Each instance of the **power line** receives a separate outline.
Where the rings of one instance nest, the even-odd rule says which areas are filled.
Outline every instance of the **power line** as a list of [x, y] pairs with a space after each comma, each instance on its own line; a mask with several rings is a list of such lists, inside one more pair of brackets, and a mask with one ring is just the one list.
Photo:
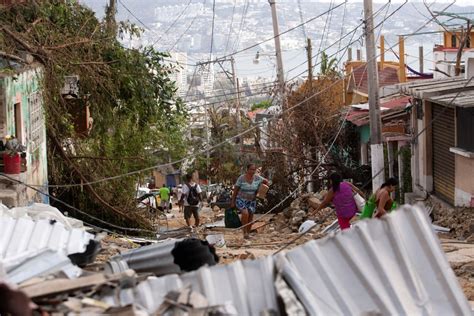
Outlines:
[[119, 0], [119, 2], [123, 7], [125, 10], [129, 12], [132, 16], [133, 17], [146, 29], [151, 32], [155, 32], [151, 29], [134, 14], [121, 0]]
[[[169, 50], [170, 51], [172, 51], [177, 44], [179, 43], [182, 38], [189, 30], [192, 26], [199, 15], [200, 14], [196, 14], [189, 25], [188, 26], [183, 33], [182, 33], [171, 47]], [[205, 6], [206, 2], [206, 0], [203, 0], [203, 6]]]
[[213, 48], [214, 40], [214, 36], [215, 18], [215, 0], [213, 0], [212, 13], [213, 11], [212, 18], [211, 36], [210, 52], [209, 56], [209, 60], [213, 59], [212, 58]]
[[[0, 173], [0, 176], [4, 177], [16, 183], [20, 184], [41, 194], [67, 207], [98, 222], [99, 222], [113, 228], [125, 231], [143, 232], [150, 233], [157, 233], [154, 231], [137, 228], [133, 228], [125, 227], [113, 224], [96, 217], [85, 212], [59, 199], [36, 188], [32, 185], [30, 185], [22, 181], [18, 180], [3, 173]], [[104, 229], [91, 224], [87, 224], [100, 229]]]
[[[228, 138], [224, 141], [220, 143], [215, 145], [210, 148], [196, 154], [189, 155], [181, 159], [165, 164], [157, 165], [142, 169], [133, 171], [119, 175], [102, 179], [79, 184], [55, 185], [50, 185], [47, 187], [79, 187], [79, 186], [95, 184], [117, 179], [131, 175], [137, 174], [146, 171], [152, 170], [159, 167], [182, 162], [188, 159], [198, 155], [202, 154], [219, 147], [231, 141], [248, 133], [256, 128], [258, 126], [254, 126], [238, 134]], [[331, 88], [340, 81], [345, 79], [343, 78], [336, 81], [325, 89], [314, 94], [297, 104], [281, 112], [280, 116], [276, 116], [270, 120], [279, 118], [283, 114], [303, 104], [309, 100], [326, 91]], [[450, 7], [448, 6], [446, 9]]]
[[222, 56], [219, 58], [227, 58], [243, 52], [256, 47], [264, 43], [272, 40], [276, 37], [283, 35], [292, 31], [319, 18], [320, 17], [336, 9], [344, 4], [345, 3], [342, 3], [338, 5], [314, 17], [309, 19], [306, 21], [286, 30], [276, 35], [266, 39], [242, 49], [234, 52], [233, 53]]
[[238, 31], [236, 39], [234, 43], [232, 51], [234, 52], [238, 49], [238, 45], [240, 40], [241, 32], [242, 32], [243, 26], [246, 16], [248, 10], [249, 4], [248, 0], [246, 0], [243, 7], [242, 12], [241, 18], [239, 26], [239, 31]]
[[235, 12], [237, 1], [238, 0], [234, 0], [233, 3], [233, 7], [232, 11], [231, 20], [229, 28], [229, 32], [227, 38], [225, 49], [224, 53], [227, 54], [228, 47], [230, 40], [231, 37], [233, 24]]
[[[414, 143], [427, 129], [431, 127], [436, 120], [440, 118], [443, 113], [448, 109], [455, 100], [461, 94], [463, 89], [472, 81], [474, 77], [471, 77], [457, 93], [451, 100], [448, 105], [443, 108], [443, 110], [430, 120], [429, 124], [422, 129], [419, 133], [412, 138], [411, 142]], [[309, 228], [306, 232], [302, 233], [291, 240], [286, 244], [276, 251], [274, 254], [276, 254], [282, 251], [302, 237], [315, 228], [319, 224], [315, 224]], [[385, 168], [380, 170], [368, 181], [362, 186], [365, 187], [369, 183], [375, 179], [380, 173], [385, 171]], [[395, 162], [395, 157], [400, 153], [398, 150], [394, 154], [391, 163]]]
[[162, 39], [163, 35], [167, 35], [170, 29], [176, 24], [187, 9], [191, 3], [192, 1], [193, 0], [189, 0], [189, 1], [182, 11], [179, 14], [175, 19], [169, 26], [165, 31], [156, 41], [152, 43], [152, 47], [153, 46], [159, 42]]
[[[418, 137], [428, 129], [434, 122], [434, 121], [438, 119], [462, 92], [463, 89], [459, 89], [461, 90], [453, 97], [448, 106], [445, 107], [436, 117], [431, 120], [429, 125], [424, 127], [425, 128], [412, 138], [412, 143], [414, 143]], [[316, 223], [306, 231], [307, 232], [302, 233], [290, 241], [282, 247], [275, 252], [274, 255], [282, 251], [302, 237], [308, 233], [318, 225]], [[364, 186], [364, 187], [374, 179], [382, 172], [386, 169], [382, 169], [376, 173]], [[429, 23], [430, 23], [432, 19], [430, 19], [423, 25], [419, 28], [414, 33], [418, 32], [420, 30]], [[472, 76], [466, 83], [463, 88], [464, 88], [473, 80]], [[455, 0], [454, 2], [450, 4], [442, 10], [444, 11], [454, 4]], [[394, 47], [389, 47], [386, 51], [393, 48]], [[394, 157], [398, 155], [394, 155]]]

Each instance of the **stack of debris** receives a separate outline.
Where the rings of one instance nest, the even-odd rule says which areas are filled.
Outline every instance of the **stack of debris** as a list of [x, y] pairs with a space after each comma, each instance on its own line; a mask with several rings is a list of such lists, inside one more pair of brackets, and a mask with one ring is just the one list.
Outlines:
[[311, 218], [321, 221], [322, 226], [326, 226], [331, 224], [335, 219], [336, 217], [334, 213], [331, 208], [325, 208], [320, 211], [316, 213], [317, 208], [319, 207], [327, 191], [323, 191], [316, 193], [305, 193], [300, 196], [293, 201], [290, 206], [283, 211], [283, 213], [288, 222], [289, 226], [293, 232], [297, 232], [301, 224], [308, 219]]
[[[251, 260], [238, 260], [230, 264], [216, 265], [218, 260], [212, 247], [205, 241], [197, 239], [154, 241], [149, 245], [129, 250], [112, 258], [97, 273], [64, 265], [55, 258], [79, 251], [87, 252], [87, 243], [98, 238], [78, 227], [67, 228], [58, 220], [53, 223], [47, 219], [0, 217], [0, 229], [7, 232], [8, 240], [0, 234], [0, 261], [5, 271], [1, 277], [10, 287], [0, 286], [0, 296], [6, 287], [9, 296], [23, 298], [10, 288], [16, 287], [32, 301], [45, 313], [76, 313], [94, 315], [107, 315], [121, 313], [129, 315], [206, 315], [210, 313], [230, 315], [295, 314], [325, 315], [332, 314], [402, 314], [467, 315], [472, 313], [453, 272], [448, 266], [442, 250], [425, 212], [413, 207], [406, 207], [380, 220], [370, 220], [359, 222], [350, 230], [308, 242], [285, 253]], [[32, 263], [31, 249], [46, 248], [57, 256]], [[300, 199], [299, 209], [314, 209], [316, 195], [306, 195]], [[21, 269], [11, 264], [17, 258], [22, 265]], [[14, 312], [0, 307], [0, 313]], [[14, 232], [24, 231], [24, 239]], [[34, 223], [31, 227], [17, 222]], [[54, 228], [48, 230], [44, 220]], [[74, 262], [67, 256], [69, 266]], [[52, 231], [59, 231], [58, 235], [52, 235]], [[70, 223], [67, 218], [62, 218], [66, 223]]]

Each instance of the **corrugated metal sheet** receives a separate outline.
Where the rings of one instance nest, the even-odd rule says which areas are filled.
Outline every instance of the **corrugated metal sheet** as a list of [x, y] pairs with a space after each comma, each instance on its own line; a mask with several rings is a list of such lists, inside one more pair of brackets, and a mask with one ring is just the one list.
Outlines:
[[433, 154], [433, 184], [436, 195], [453, 205], [454, 203], [455, 179], [455, 157], [454, 153], [450, 152], [450, 148], [455, 146], [455, 116], [454, 109], [444, 107], [439, 105], [433, 104], [432, 109], [432, 117], [437, 119], [433, 121], [432, 132]]
[[146, 272], [153, 273], [158, 276], [176, 273], [181, 273], [180, 267], [174, 263], [174, 258], [171, 253], [171, 252], [175, 245], [180, 239], [171, 239], [151, 245], [133, 249], [116, 256], [112, 257], [106, 266], [106, 271], [109, 273], [116, 273], [123, 272], [127, 269], [132, 269], [138, 272]]
[[180, 275], [169, 275], [162, 277], [149, 277], [146, 281], [142, 282], [134, 289], [122, 290], [118, 296], [110, 296], [106, 298], [106, 302], [121, 305], [133, 303], [143, 308], [149, 313], [154, 313], [163, 302], [164, 297], [169, 291], [182, 289], [188, 286], [205, 296], [211, 305], [224, 305], [231, 301], [237, 310], [239, 315], [258, 315], [265, 311], [275, 311], [278, 316], [277, 298], [273, 283], [274, 277], [274, 264], [271, 256], [257, 260], [238, 261], [232, 264], [209, 267], [204, 267], [196, 271]]
[[82, 273], [82, 270], [78, 267], [73, 265], [68, 257], [64, 254], [51, 250], [44, 250], [37, 253], [32, 253], [30, 257], [26, 258], [20, 262], [10, 262], [6, 261], [4, 267], [6, 274], [5, 279], [9, 282], [18, 284], [34, 277], [55, 273], [62, 270], [68, 277], [73, 278], [79, 277]]
[[[454, 96], [460, 91], [463, 93], [470, 94], [469, 91], [474, 89], [474, 81], [468, 82], [469, 80], [462, 76], [456, 77], [442, 79], [420, 80], [403, 83], [398, 85], [401, 93], [414, 96], [421, 99], [430, 99], [438, 103], [449, 104], [452, 106], [465, 106], [463, 98], [459, 98], [459, 103], [455, 100], [451, 102]], [[436, 98], [436, 96], [447, 96], [449, 101], [442, 99]]]
[[429, 99], [431, 102], [448, 106], [455, 106], [465, 108], [474, 108], [474, 90], [468, 90], [460, 93], [459, 92], [453, 93], [448, 93], [438, 96], [430, 98]]
[[94, 235], [86, 232], [82, 229], [68, 229], [61, 223], [45, 219], [35, 221], [27, 218], [20, 218], [16, 219], [9, 217], [0, 217], [0, 260], [11, 258], [17, 256], [24, 256], [25, 254], [32, 253], [45, 249], [51, 249], [66, 255], [84, 252], [90, 240], [94, 239]]
[[310, 315], [366, 315], [370, 313], [386, 315], [471, 315], [471, 309], [443, 252], [426, 215], [421, 209], [406, 206], [381, 220], [377, 219], [361, 221], [353, 228], [320, 240], [310, 242], [279, 257], [279, 262], [283, 275]]
[[122, 290], [116, 295], [110, 295], [104, 299], [108, 304], [119, 305], [135, 304], [150, 313], [156, 312], [167, 293], [189, 287], [205, 296], [211, 305], [224, 305], [231, 301], [240, 315], [258, 315], [263, 312], [272, 310], [279, 314], [275, 284], [276, 266], [309, 315], [471, 315], [471, 309], [443, 252], [427, 216], [423, 210], [409, 206], [404, 207], [383, 218], [360, 221], [352, 229], [330, 235], [326, 238], [311, 242], [275, 257], [267, 257], [250, 261], [238, 261], [231, 264], [207, 267], [179, 276], [150, 277], [134, 288]]

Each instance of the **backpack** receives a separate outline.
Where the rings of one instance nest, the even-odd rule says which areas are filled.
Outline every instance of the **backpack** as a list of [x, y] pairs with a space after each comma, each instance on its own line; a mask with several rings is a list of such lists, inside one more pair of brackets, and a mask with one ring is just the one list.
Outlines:
[[187, 198], [187, 201], [190, 206], [194, 206], [198, 205], [200, 200], [199, 198], [199, 194], [197, 191], [197, 185], [192, 186], [188, 185], [189, 191]]

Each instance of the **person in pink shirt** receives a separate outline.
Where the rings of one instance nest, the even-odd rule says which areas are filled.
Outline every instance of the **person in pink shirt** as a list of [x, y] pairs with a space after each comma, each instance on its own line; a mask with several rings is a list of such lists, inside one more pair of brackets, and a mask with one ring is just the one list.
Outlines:
[[315, 212], [315, 213], [328, 206], [332, 202], [335, 207], [335, 209], [339, 225], [342, 231], [351, 227], [350, 221], [355, 215], [357, 211], [357, 206], [353, 196], [357, 193], [364, 197], [364, 195], [361, 190], [349, 182], [342, 181], [342, 177], [338, 173], [334, 173], [329, 176], [330, 188], [323, 201]]

